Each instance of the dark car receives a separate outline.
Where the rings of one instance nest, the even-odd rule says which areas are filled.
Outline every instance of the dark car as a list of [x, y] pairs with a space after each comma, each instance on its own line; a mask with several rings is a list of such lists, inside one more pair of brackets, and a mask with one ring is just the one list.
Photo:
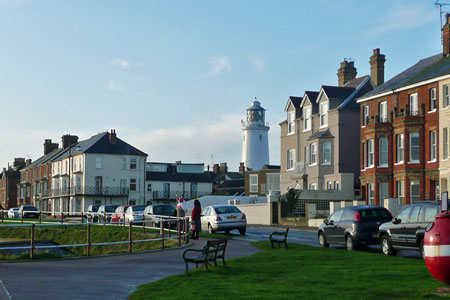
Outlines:
[[392, 219], [392, 215], [386, 208], [379, 206], [365, 206], [352, 206], [339, 209], [328, 218], [319, 226], [318, 233], [319, 245], [322, 247], [327, 247], [331, 244], [345, 244], [348, 250], [353, 250], [358, 248], [362, 245], [379, 244], [379, 237], [378, 230], [380, 225]]
[[99, 204], [95, 204], [93, 205], [89, 205], [88, 209], [87, 210], [87, 218], [88, 222], [98, 222], [98, 213], [97, 215], [98, 210], [101, 205]]
[[406, 206], [398, 213], [396, 217], [389, 222], [382, 224], [379, 229], [379, 233], [382, 252], [387, 255], [395, 255], [398, 249], [412, 249], [419, 250], [422, 257], [424, 257], [423, 246], [423, 240], [427, 225], [435, 220], [435, 216], [440, 212], [440, 203], [436, 202], [421, 202]]
[[154, 205], [150, 205], [145, 208], [143, 215], [146, 221], [150, 220], [153, 224], [154, 223], [156, 227], [160, 227], [160, 222], [163, 218], [164, 219], [166, 228], [168, 223], [169, 219], [171, 224], [170, 223], [171, 228], [176, 228], [177, 221], [176, 219], [164, 218], [164, 216], [172, 217], [176, 217], [176, 210], [172, 205], [166, 204], [156, 204]]
[[119, 205], [109, 204], [111, 205], [101, 205], [98, 210], [97, 213], [99, 223], [100, 222], [110, 222], [111, 220], [111, 216]]
[[25, 218], [39, 218], [39, 213], [36, 207], [35, 207], [31, 205], [21, 205], [19, 208], [18, 212], [18, 216], [21, 217], [23, 216]]

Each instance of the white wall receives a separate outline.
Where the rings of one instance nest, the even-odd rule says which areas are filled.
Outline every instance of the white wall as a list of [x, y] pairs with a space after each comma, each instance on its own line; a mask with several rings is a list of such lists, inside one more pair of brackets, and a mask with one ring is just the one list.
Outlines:
[[247, 222], [247, 224], [260, 225], [271, 225], [271, 203], [260, 203], [258, 204], [251, 204], [237, 205], [237, 206], [242, 212], [246, 214]]

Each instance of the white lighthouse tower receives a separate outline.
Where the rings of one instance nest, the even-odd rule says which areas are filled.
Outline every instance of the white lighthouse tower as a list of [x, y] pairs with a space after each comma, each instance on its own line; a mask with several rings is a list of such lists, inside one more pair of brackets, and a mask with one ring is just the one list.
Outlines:
[[264, 165], [269, 164], [269, 155], [268, 132], [270, 128], [265, 123], [265, 109], [261, 107], [260, 102], [255, 100], [247, 110], [247, 117], [246, 122], [242, 121], [243, 138], [242, 157], [242, 161], [246, 169], [251, 169], [254, 171], [260, 170]]

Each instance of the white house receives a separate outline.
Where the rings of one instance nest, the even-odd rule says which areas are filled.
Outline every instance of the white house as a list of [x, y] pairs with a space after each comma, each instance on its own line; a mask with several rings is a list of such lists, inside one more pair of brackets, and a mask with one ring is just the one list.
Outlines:
[[52, 212], [62, 212], [86, 211], [90, 204], [145, 204], [144, 188], [145, 174], [145, 166], [147, 154], [130, 145], [117, 137], [114, 129], [110, 132], [104, 132], [93, 136], [89, 139], [77, 143], [77, 137], [67, 135], [63, 142], [63, 150], [61, 154], [52, 161], [51, 173], [52, 181], [48, 196]]

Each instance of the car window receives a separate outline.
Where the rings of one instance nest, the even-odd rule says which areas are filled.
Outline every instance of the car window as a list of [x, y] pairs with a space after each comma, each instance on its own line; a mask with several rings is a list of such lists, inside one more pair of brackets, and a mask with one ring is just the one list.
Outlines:
[[233, 206], [226, 206], [222, 207], [218, 207], [214, 208], [216, 214], [220, 214], [237, 213], [241, 213], [241, 212], [237, 207]]
[[343, 210], [341, 210], [343, 209], [339, 210], [333, 214], [331, 215], [330, 220], [331, 221], [335, 222], [340, 220], [342, 213], [343, 215]]
[[164, 215], [171, 216], [174, 214], [175, 210], [171, 205], [164, 205], [159, 206], [154, 206], [153, 209], [153, 214], [158, 215]]
[[124, 207], [120, 206], [116, 208], [115, 212], [118, 213], [122, 212], [123, 208]]
[[415, 206], [412, 210], [412, 211], [408, 219], [408, 223], [416, 223], [418, 222], [419, 214], [421, 207], [419, 206]]
[[134, 207], [134, 211], [143, 211], [146, 207], [146, 205], [137, 205]]
[[116, 206], [109, 206], [105, 208], [106, 212], [114, 212], [116, 208]]
[[438, 213], [438, 208], [436, 207], [426, 207], [425, 210], [425, 216], [424, 221], [427, 222], [433, 222], [435, 219], [435, 217]]
[[373, 221], [388, 220], [392, 219], [392, 217], [388, 211], [384, 208], [369, 208], [371, 209], [360, 210], [361, 221]]
[[349, 221], [354, 220], [355, 216], [355, 212], [351, 209], [344, 209], [343, 216], [342, 214], [341, 220], [344, 221]]
[[403, 220], [401, 221], [405, 223], [408, 219], [408, 217], [411, 211], [411, 207], [407, 207], [405, 208], [398, 214], [397, 219]]
[[133, 209], [133, 207], [128, 207], [126, 211], [126, 213], [132, 213]]

